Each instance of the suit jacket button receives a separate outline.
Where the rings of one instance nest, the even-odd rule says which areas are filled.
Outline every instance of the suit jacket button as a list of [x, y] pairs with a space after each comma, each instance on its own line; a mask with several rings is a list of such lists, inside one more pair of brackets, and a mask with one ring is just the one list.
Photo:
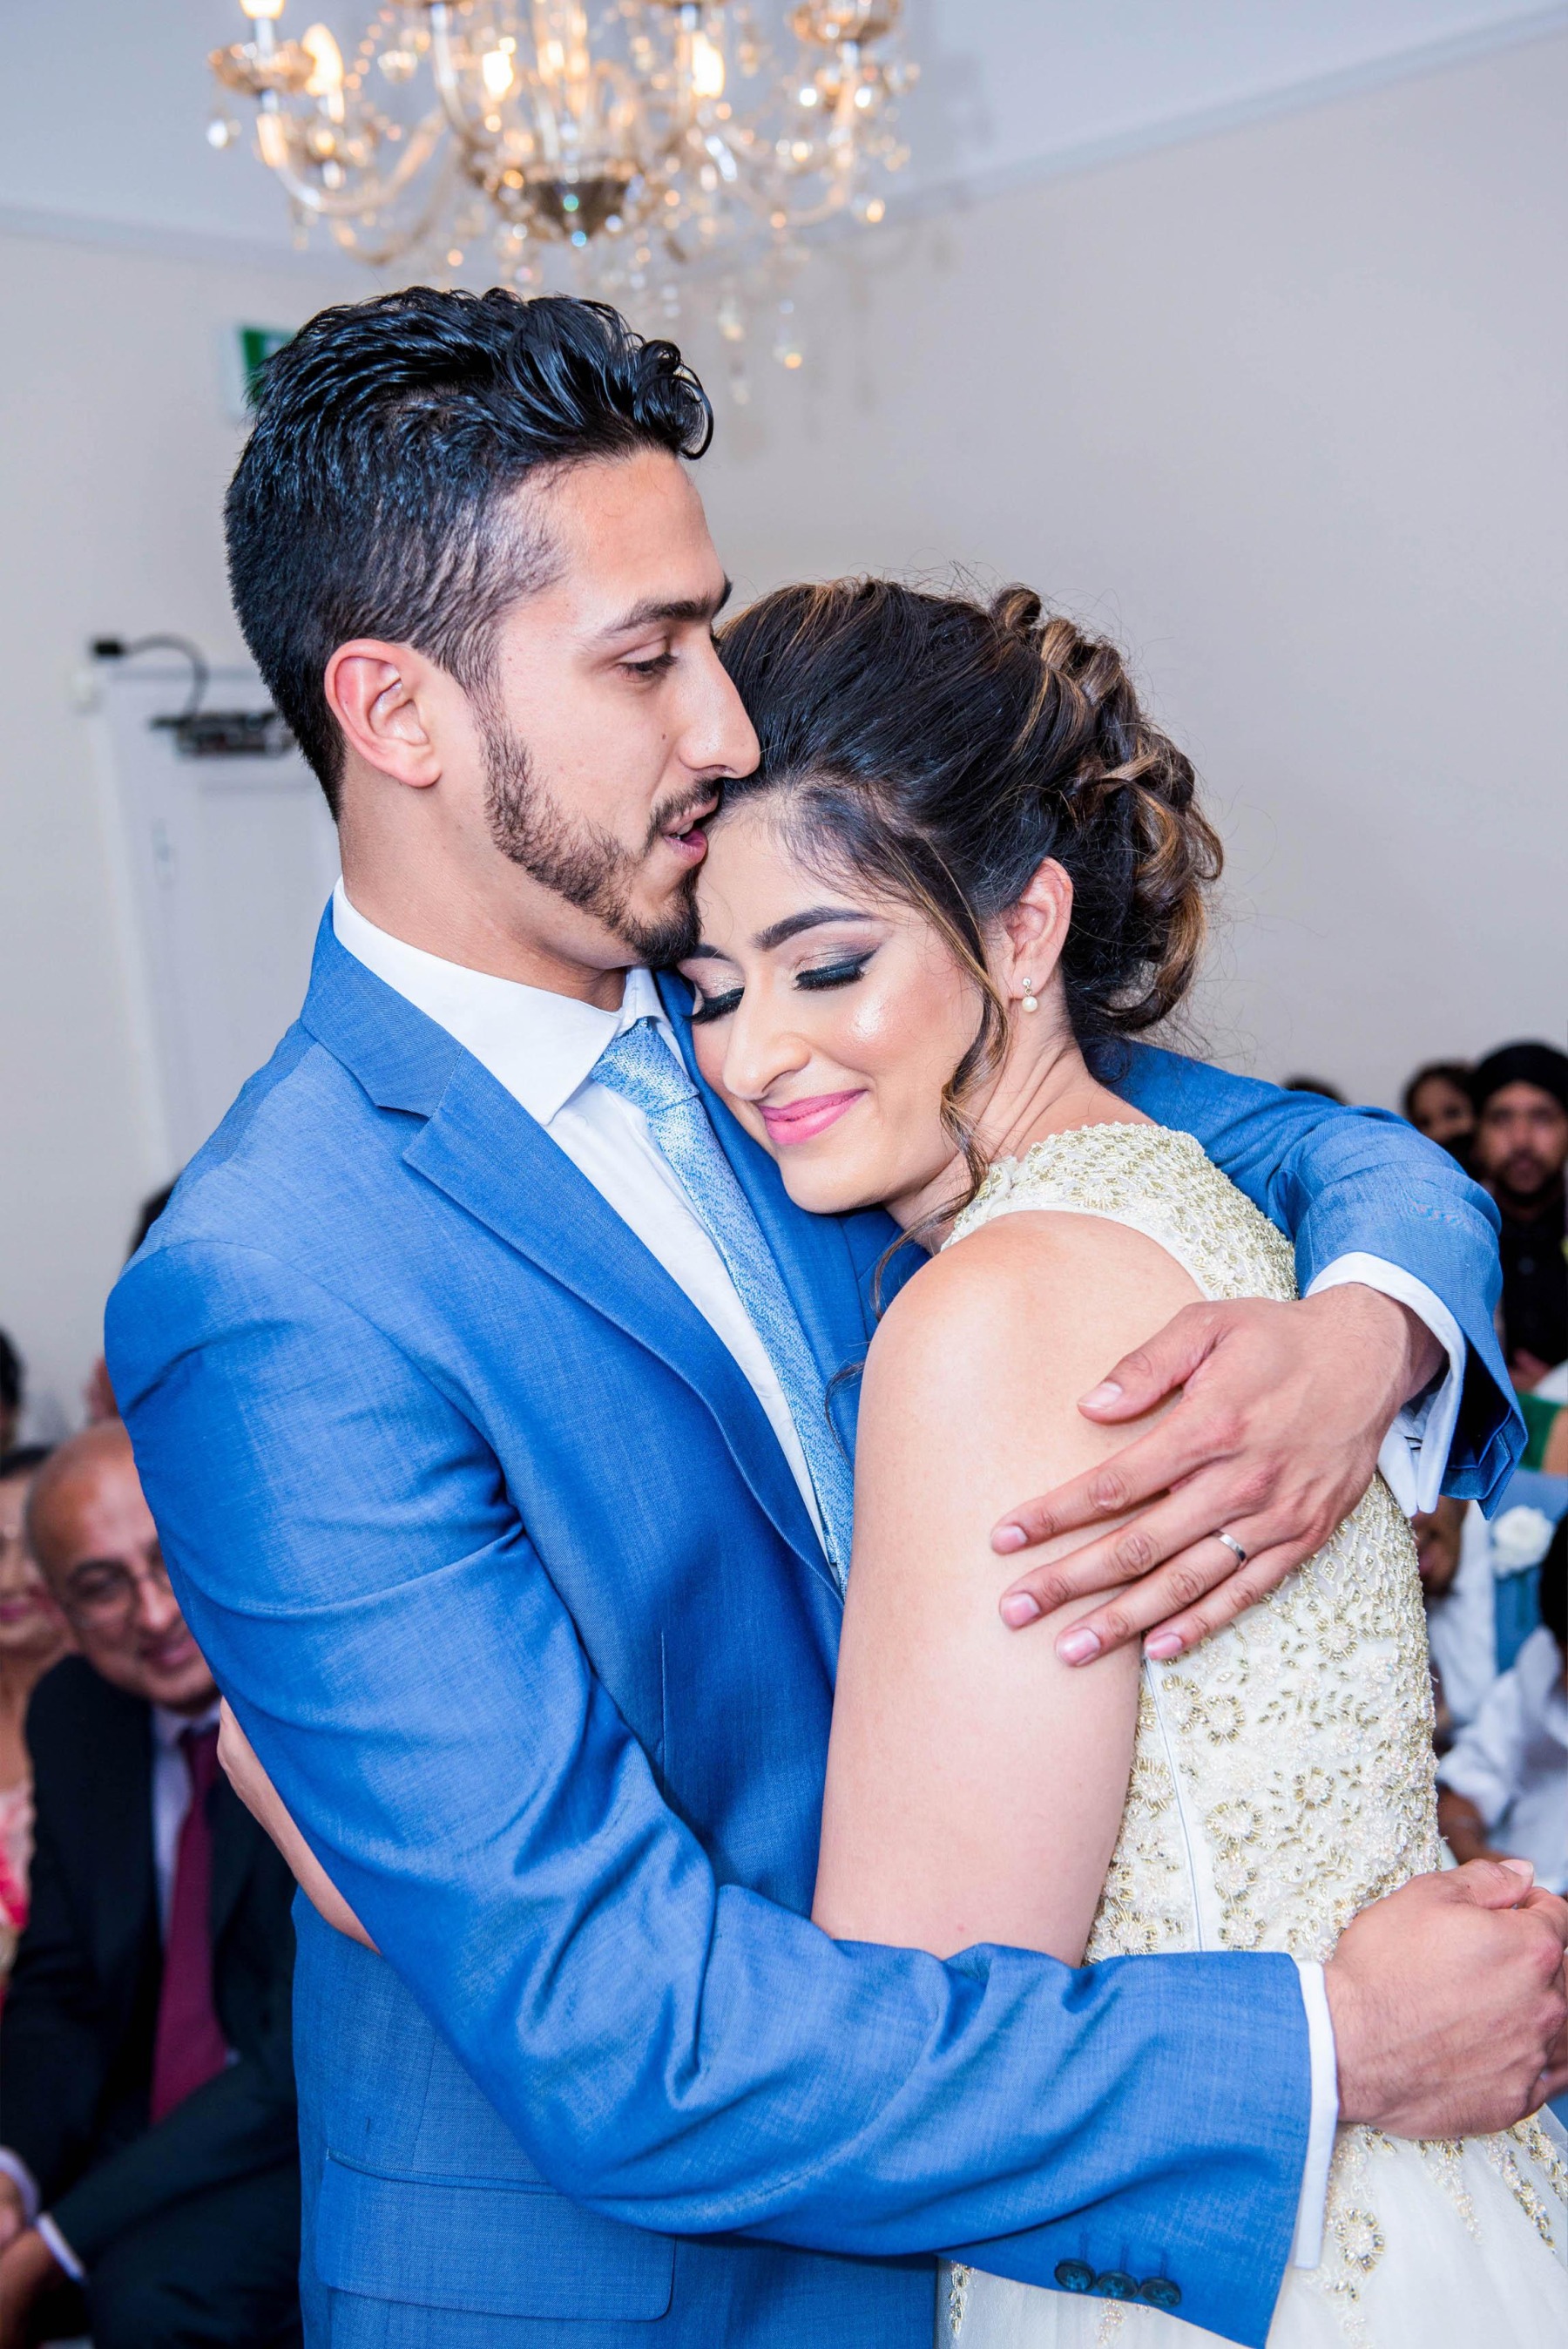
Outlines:
[[1139, 2289], [1138, 2297], [1144, 2302], [1158, 2309], [1172, 2313], [1180, 2304], [1181, 2300], [1181, 2290], [1175, 2282], [1162, 2276], [1155, 2276], [1145, 2280]]
[[1135, 2300], [1139, 2295], [1140, 2287], [1137, 2279], [1124, 2271], [1102, 2271], [1095, 2280], [1094, 2288], [1097, 2294], [1110, 2300], [1124, 2301]]
[[1057, 2264], [1054, 2271], [1056, 2283], [1064, 2292], [1078, 2293], [1090, 2292], [1095, 2289], [1096, 2278], [1094, 2270], [1083, 2261], [1066, 2260]]

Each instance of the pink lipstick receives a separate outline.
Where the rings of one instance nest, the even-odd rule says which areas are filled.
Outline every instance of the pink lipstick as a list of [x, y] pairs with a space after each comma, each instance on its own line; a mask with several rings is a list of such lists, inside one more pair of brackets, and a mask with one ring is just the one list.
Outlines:
[[862, 1097], [863, 1088], [801, 1099], [778, 1107], [758, 1103], [759, 1112], [771, 1139], [777, 1145], [798, 1143], [815, 1137], [834, 1123], [851, 1104]]

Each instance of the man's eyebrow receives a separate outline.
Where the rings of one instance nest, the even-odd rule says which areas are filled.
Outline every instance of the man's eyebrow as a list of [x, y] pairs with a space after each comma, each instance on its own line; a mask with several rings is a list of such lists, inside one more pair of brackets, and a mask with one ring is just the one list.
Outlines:
[[715, 596], [677, 599], [646, 598], [599, 632], [603, 638], [613, 638], [656, 623], [690, 624], [711, 623], [727, 604], [732, 592], [732, 583], [727, 576], [719, 592]]
[[807, 909], [780, 920], [756, 935], [753, 943], [758, 950], [769, 951], [809, 929], [830, 923], [868, 920], [874, 917], [863, 909], [843, 906], [824, 905]]

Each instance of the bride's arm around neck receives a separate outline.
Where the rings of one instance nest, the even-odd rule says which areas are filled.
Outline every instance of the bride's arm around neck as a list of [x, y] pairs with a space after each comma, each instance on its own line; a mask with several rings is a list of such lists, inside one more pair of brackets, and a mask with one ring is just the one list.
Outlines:
[[854, 1546], [831, 1737], [814, 1920], [835, 1937], [924, 1948], [944, 1956], [984, 1941], [1045, 1951], [1073, 1965], [1080, 1962], [1124, 1809], [1136, 1721], [1139, 1655], [1124, 1649], [1076, 1671], [1056, 1658], [1055, 1637], [1085, 1603], [1015, 1632], [996, 1611], [1016, 1564], [991, 1552], [988, 1530], [1018, 1489], [1042, 1489], [1089, 1467], [1128, 1442], [1130, 1427], [1096, 1428], [1076, 1407], [1110, 1365], [1198, 1294], [1185, 1273], [1158, 1245], [1125, 1226], [1078, 1214], [1031, 1211], [997, 1217], [925, 1266], [889, 1309], [866, 1362], [858, 1444]]

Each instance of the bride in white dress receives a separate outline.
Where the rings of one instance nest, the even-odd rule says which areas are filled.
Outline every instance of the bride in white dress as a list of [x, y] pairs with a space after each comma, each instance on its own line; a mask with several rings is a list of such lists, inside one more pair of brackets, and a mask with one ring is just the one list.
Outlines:
[[[1008, 1575], [986, 1534], [1017, 1489], [1090, 1466], [1128, 1435], [1091, 1426], [1075, 1406], [1109, 1364], [1194, 1299], [1295, 1297], [1291, 1249], [1187, 1135], [1157, 1127], [1098, 1082], [1084, 1057], [1170, 1011], [1191, 978], [1202, 935], [1202, 889], [1219, 864], [1185, 759], [1141, 714], [1119, 657], [1015, 589], [986, 610], [876, 583], [782, 591], [731, 625], [723, 646], [764, 745], [758, 776], [731, 791], [700, 882], [703, 949], [690, 960], [699, 1059], [802, 1205], [827, 1213], [882, 1201], [933, 1257], [892, 1305], [869, 1353], [861, 1408], [855, 1532], [814, 1914], [834, 1934], [954, 1951], [981, 1941], [1044, 1948], [1070, 1963], [1157, 1951], [1278, 1951], [1322, 1961], [1356, 1911], [1439, 1860], [1425, 1626], [1410, 1532], [1380, 1478], [1321, 1552], [1230, 1628], [1164, 1663], [1122, 1650], [1075, 1672], [1057, 1659], [1051, 1622], [1016, 1637], [996, 1612]], [[1319, 2261], [1288, 2270], [1269, 2349], [1456, 2349], [1568, 2339], [1568, 2177], [1555, 2125], [1534, 2119], [1491, 2137], [1413, 2143], [1356, 2126], [1338, 2133]], [[1067, 2260], [1051, 2292], [954, 2266], [944, 2275], [938, 2332], [957, 2349], [1173, 2349], [1212, 2339], [1181, 2320], [1169, 2283]]]

